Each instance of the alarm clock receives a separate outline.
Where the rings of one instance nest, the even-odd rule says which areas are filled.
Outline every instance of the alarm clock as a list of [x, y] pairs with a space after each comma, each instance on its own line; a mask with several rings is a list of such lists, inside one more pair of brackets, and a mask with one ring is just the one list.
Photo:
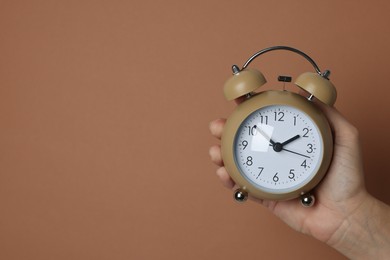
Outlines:
[[[251, 196], [258, 199], [273, 200], [288, 200], [300, 197], [302, 205], [308, 207], [314, 204], [315, 198], [311, 191], [318, 185], [325, 175], [331, 162], [333, 151], [333, 140], [331, 128], [325, 116], [314, 103], [315, 99], [329, 106], [333, 106], [336, 100], [337, 94], [336, 89], [329, 79], [330, 71], [321, 71], [313, 59], [300, 50], [286, 46], [274, 46], [259, 51], [248, 59], [241, 69], [236, 65], [232, 66], [233, 75], [226, 82], [224, 86], [224, 94], [227, 100], [244, 99], [228, 118], [223, 131], [221, 142], [222, 159], [228, 173], [238, 186], [234, 193], [234, 198], [241, 203]], [[315, 72], [305, 72], [295, 79], [295, 85], [300, 89], [304, 90], [305, 96], [292, 91], [282, 90], [268, 90], [260, 92], [254, 92], [267, 82], [264, 76], [259, 70], [247, 67], [254, 59], [268, 52], [278, 50], [291, 51], [305, 58], [314, 68]], [[278, 81], [289, 82], [293, 79], [288, 76], [279, 76]]]

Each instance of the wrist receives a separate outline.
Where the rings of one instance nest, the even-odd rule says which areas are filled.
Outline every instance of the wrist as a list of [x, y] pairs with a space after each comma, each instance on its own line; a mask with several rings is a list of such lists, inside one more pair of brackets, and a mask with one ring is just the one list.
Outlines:
[[361, 201], [357, 207], [347, 215], [337, 231], [329, 242], [330, 245], [344, 255], [351, 259], [387, 259], [390, 255], [390, 207], [365, 192], [361, 197]]

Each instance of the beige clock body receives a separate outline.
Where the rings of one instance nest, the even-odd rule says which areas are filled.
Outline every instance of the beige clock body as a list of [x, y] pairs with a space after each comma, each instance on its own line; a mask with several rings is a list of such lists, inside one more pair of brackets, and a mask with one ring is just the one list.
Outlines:
[[[317, 107], [313, 102], [302, 96], [292, 92], [271, 90], [258, 93], [252, 96], [237, 106], [233, 113], [227, 120], [222, 137], [221, 147], [224, 164], [230, 176], [240, 188], [240, 190], [246, 192], [251, 196], [261, 199], [274, 200], [286, 200], [299, 197], [311, 191], [317, 185], [318, 185], [325, 175], [331, 162], [333, 151], [333, 139], [331, 129], [327, 120], [323, 113]], [[305, 181], [304, 185], [295, 189], [285, 193], [273, 192], [255, 185], [244, 176], [237, 165], [237, 161], [235, 157], [235, 141], [238, 130], [246, 118], [258, 109], [273, 105], [285, 105], [296, 109], [306, 114], [314, 123], [318, 128], [322, 142], [321, 153], [320, 164], [315, 173], [311, 175], [310, 179]]]

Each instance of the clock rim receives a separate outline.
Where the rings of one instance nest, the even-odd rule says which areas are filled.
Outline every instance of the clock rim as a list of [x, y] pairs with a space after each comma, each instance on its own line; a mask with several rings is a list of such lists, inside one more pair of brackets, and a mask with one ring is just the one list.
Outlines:
[[[227, 171], [230, 176], [238, 186], [252, 196], [259, 199], [280, 200], [289, 200], [300, 196], [311, 191], [314, 187], [318, 185], [325, 175], [329, 167], [333, 153], [333, 135], [328, 121], [325, 116], [316, 105], [302, 96], [293, 92], [274, 90], [268, 90], [254, 95], [254, 96], [238, 105], [231, 115], [226, 121], [221, 140], [221, 146], [222, 158]], [[305, 113], [317, 126], [323, 142], [322, 152], [323, 156], [321, 164], [311, 180], [301, 187], [297, 189], [284, 193], [272, 193], [261, 189], [253, 184], [242, 175], [236, 164], [234, 156], [234, 142], [237, 131], [245, 119], [255, 111], [264, 107], [272, 105], [285, 105], [293, 107]]]

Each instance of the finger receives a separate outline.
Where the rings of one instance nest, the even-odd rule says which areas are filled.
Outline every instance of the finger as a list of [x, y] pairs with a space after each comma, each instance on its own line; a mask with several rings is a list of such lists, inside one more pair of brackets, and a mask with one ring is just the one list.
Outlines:
[[244, 100], [245, 102], [246, 97], [244, 96], [240, 96], [242, 97], [237, 97], [239, 98], [235, 99], [235, 103], [238, 105], [242, 103]]
[[226, 119], [221, 118], [213, 121], [209, 124], [209, 128], [212, 135], [217, 138], [220, 139], [222, 135], [224, 124], [225, 126]]
[[221, 168], [217, 169], [216, 173], [222, 183], [225, 187], [229, 189], [233, 189], [235, 185], [235, 183], [231, 178], [227, 172], [225, 167], [219, 167]]
[[[347, 135], [353, 133], [351, 132], [356, 132], [356, 130], [353, 125], [349, 123], [345, 117], [335, 108], [327, 105], [323, 103], [317, 99], [314, 99], [314, 102], [317, 107], [321, 109], [328, 119], [329, 122], [332, 128], [336, 133], [336, 134], [340, 134]], [[299, 94], [305, 97], [309, 96], [311, 94], [300, 88]]]
[[215, 145], [211, 147], [210, 146], [209, 153], [210, 157], [212, 161], [213, 162], [217, 165], [219, 166], [223, 166], [223, 162], [221, 152], [221, 147], [219, 145]]
[[323, 111], [329, 122], [334, 132], [335, 132], [336, 138], [351, 137], [357, 136], [357, 129], [339, 112], [336, 108], [328, 106], [322, 103], [318, 102], [318, 107]]
[[307, 230], [303, 229], [304, 225], [303, 224], [309, 213], [313, 212], [316, 208], [316, 203], [313, 207], [307, 208], [302, 206], [298, 198], [291, 200], [285, 201], [271, 202], [265, 203], [265, 206], [278, 217], [285, 222], [292, 228], [301, 232], [307, 233]]
[[265, 206], [266, 201], [262, 199], [257, 198], [250, 195], [248, 196], [249, 200], [253, 201], [262, 205]]

